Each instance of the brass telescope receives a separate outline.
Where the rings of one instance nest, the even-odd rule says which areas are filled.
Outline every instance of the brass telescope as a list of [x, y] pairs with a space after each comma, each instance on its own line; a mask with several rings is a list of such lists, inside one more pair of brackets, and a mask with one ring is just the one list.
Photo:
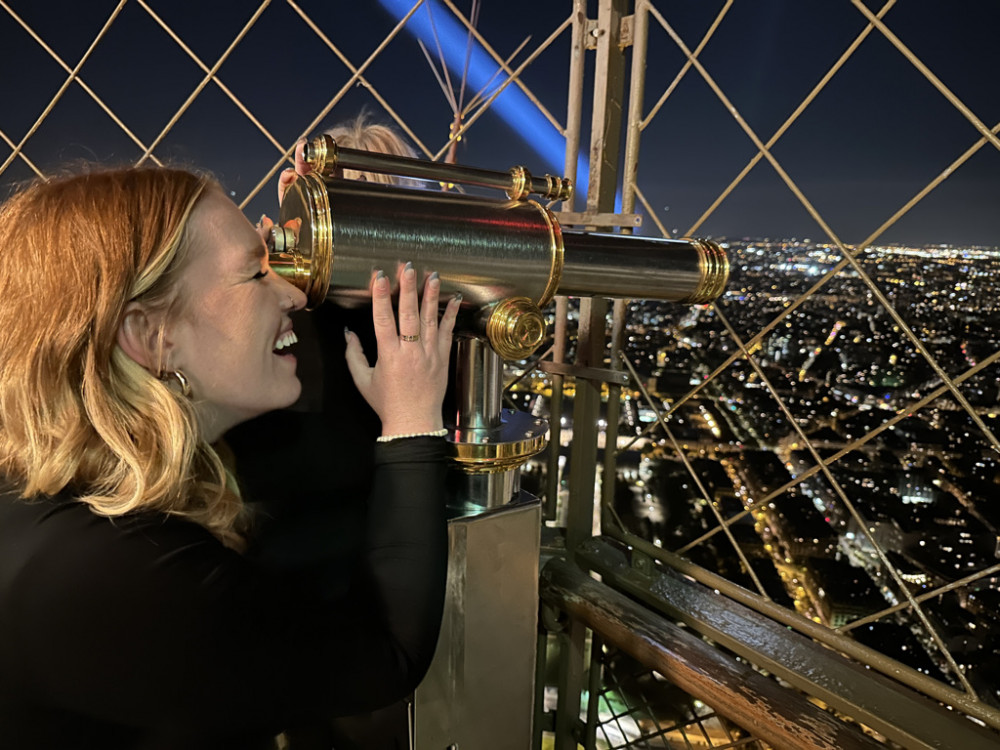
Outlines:
[[[520, 166], [503, 173], [338, 148], [328, 136], [309, 143], [304, 154], [313, 172], [296, 180], [283, 197], [278, 226], [272, 232], [271, 267], [304, 291], [312, 309], [328, 299], [346, 307], [369, 303], [373, 275], [381, 268], [395, 284], [398, 266], [412, 261], [419, 281], [435, 270], [440, 275], [442, 300], [461, 292], [463, 301], [452, 352], [449, 391], [444, 407], [450, 465], [443, 503], [449, 508], [449, 551], [447, 597], [436, 655], [426, 677], [414, 693], [410, 715], [410, 746], [423, 750], [476, 747], [488, 750], [530, 745], [535, 691], [541, 501], [521, 488], [521, 467], [548, 444], [549, 424], [543, 416], [504, 408], [504, 359], [521, 359], [533, 353], [545, 336], [545, 319], [540, 310], [556, 295], [645, 299], [697, 304], [709, 303], [724, 291], [730, 269], [725, 253], [712, 241], [651, 239], [624, 235], [567, 231], [545, 203], [569, 199], [572, 184], [563, 177], [534, 177]], [[337, 178], [346, 169], [503, 190], [495, 199], [443, 191]]]
[[[410, 260], [421, 278], [436, 270], [441, 277], [442, 299], [460, 291], [465, 311], [473, 311], [479, 329], [502, 358], [517, 359], [528, 356], [541, 343], [545, 325], [540, 310], [556, 295], [644, 299], [696, 304], [709, 303], [723, 293], [730, 269], [724, 251], [711, 241], [692, 239], [676, 240], [562, 230], [557, 214], [533, 199], [497, 200], [438, 190], [417, 189], [317, 176], [319, 169], [331, 173], [328, 136], [310, 143], [305, 156], [318, 168], [297, 180], [285, 195], [280, 212], [280, 225], [299, 220], [298, 230], [280, 228], [274, 231], [271, 266], [305, 292], [311, 309], [328, 299], [349, 307], [369, 301], [372, 275], [378, 269], [390, 270]], [[498, 187], [506, 180], [508, 195], [516, 193], [520, 174], [529, 184], [558, 184], [560, 195], [572, 192], [567, 180], [549, 176], [537, 182], [522, 167], [503, 173], [340, 149], [340, 167], [414, 176]]]

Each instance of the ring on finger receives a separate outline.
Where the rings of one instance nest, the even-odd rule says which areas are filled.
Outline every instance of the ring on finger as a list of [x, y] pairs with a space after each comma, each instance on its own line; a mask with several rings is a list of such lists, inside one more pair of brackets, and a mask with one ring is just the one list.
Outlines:
[[401, 341], [408, 342], [417, 342], [420, 338], [419, 334], [412, 335], [408, 335], [400, 334], [399, 337]]

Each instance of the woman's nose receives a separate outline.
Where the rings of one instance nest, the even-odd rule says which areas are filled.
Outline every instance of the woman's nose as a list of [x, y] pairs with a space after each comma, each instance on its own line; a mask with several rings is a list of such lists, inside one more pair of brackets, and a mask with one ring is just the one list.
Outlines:
[[290, 312], [302, 309], [307, 305], [307, 298], [304, 292], [295, 285], [275, 273], [273, 276], [279, 283], [278, 293], [281, 298], [281, 302], [283, 311]]

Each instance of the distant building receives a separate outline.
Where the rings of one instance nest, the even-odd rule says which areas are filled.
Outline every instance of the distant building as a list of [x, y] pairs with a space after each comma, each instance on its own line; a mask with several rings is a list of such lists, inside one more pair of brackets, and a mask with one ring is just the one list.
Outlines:
[[846, 561], [827, 558], [810, 558], [807, 563], [808, 577], [807, 581], [810, 585], [810, 592], [823, 620], [832, 627], [838, 627], [861, 617], [867, 616], [879, 611], [887, 606], [887, 601], [864, 568], [855, 567]]

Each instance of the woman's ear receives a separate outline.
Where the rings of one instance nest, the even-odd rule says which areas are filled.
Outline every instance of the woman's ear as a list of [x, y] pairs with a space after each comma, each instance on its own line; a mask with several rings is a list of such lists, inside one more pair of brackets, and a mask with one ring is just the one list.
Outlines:
[[118, 330], [118, 344], [128, 357], [156, 376], [163, 364], [160, 358], [166, 358], [162, 340], [163, 334], [161, 314], [153, 314], [139, 302], [133, 301], [128, 303]]

